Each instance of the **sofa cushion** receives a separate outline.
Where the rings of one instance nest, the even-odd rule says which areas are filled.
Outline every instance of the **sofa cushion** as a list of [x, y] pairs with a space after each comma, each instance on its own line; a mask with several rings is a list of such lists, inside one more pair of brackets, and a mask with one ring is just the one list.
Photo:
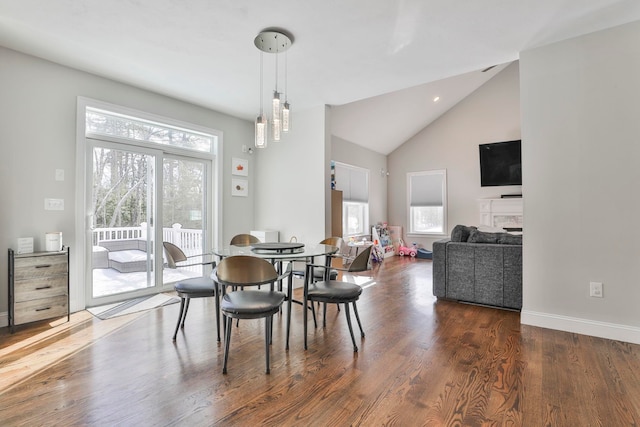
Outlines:
[[147, 253], [143, 251], [137, 250], [122, 250], [120, 251], [109, 252], [108, 257], [111, 260], [116, 261], [122, 263], [127, 263], [139, 261], [146, 261], [147, 257]]
[[515, 235], [507, 233], [502, 233], [498, 240], [499, 245], [500, 244], [509, 245], [522, 245], [522, 235]]
[[472, 226], [456, 225], [453, 229], [451, 235], [451, 241], [456, 242], [467, 242], [471, 232], [478, 229], [476, 227]]
[[473, 230], [470, 234], [467, 242], [472, 243], [491, 243], [495, 244], [498, 243], [498, 240], [503, 233], [494, 233], [484, 232], [477, 230]]

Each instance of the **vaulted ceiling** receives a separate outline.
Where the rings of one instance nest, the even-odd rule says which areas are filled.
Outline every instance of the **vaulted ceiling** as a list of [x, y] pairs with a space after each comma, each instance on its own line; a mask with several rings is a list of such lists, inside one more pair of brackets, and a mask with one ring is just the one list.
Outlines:
[[[265, 28], [282, 28], [294, 36], [294, 42], [287, 54], [288, 98], [294, 111], [321, 105], [333, 105], [334, 135], [386, 155], [500, 70], [499, 66], [483, 74], [482, 69], [515, 61], [523, 50], [640, 19], [640, 2], [633, 0], [329, 0], [311, 2], [298, 0], [130, 0], [110, 1], [88, 0], [0, 0], [0, 45], [78, 69], [150, 90], [253, 121], [259, 110], [260, 55], [252, 40]], [[275, 83], [275, 55], [264, 55], [265, 98]]]

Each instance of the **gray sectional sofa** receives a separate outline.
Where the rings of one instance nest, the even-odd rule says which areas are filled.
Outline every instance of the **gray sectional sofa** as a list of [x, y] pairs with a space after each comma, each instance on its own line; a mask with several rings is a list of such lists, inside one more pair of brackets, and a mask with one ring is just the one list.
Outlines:
[[455, 226], [451, 238], [433, 242], [433, 293], [436, 297], [518, 310], [522, 309], [522, 237], [506, 233], [490, 233], [479, 231], [474, 227]]

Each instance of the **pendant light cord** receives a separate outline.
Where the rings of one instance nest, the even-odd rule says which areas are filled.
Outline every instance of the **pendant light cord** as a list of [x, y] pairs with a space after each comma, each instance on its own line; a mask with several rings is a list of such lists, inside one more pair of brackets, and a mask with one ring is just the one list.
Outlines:
[[264, 115], [263, 114], [263, 53], [261, 50], [260, 55], [260, 116]]

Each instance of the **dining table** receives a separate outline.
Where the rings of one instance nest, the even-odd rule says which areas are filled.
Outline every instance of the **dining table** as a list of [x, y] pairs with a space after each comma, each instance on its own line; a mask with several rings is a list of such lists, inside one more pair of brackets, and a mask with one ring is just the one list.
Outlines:
[[[298, 261], [305, 262], [305, 271], [303, 283], [303, 300], [301, 304], [304, 310], [303, 320], [304, 340], [304, 349], [307, 350], [308, 312], [308, 302], [307, 298], [309, 286], [313, 278], [313, 271], [316, 258], [324, 256], [326, 268], [330, 266], [332, 257], [328, 256], [340, 251], [338, 247], [324, 244], [306, 244], [298, 242], [268, 242], [266, 243], [258, 243], [246, 246], [228, 245], [214, 248], [211, 253], [221, 259], [228, 257], [241, 255], [258, 257], [269, 261], [276, 266], [279, 275], [282, 275], [282, 263], [287, 262], [293, 262]], [[286, 349], [289, 350], [289, 342], [292, 302], [301, 303], [293, 299], [293, 281], [290, 273], [287, 283], [287, 292], [286, 297], [288, 310], [287, 317]], [[282, 283], [279, 288], [282, 289]]]

